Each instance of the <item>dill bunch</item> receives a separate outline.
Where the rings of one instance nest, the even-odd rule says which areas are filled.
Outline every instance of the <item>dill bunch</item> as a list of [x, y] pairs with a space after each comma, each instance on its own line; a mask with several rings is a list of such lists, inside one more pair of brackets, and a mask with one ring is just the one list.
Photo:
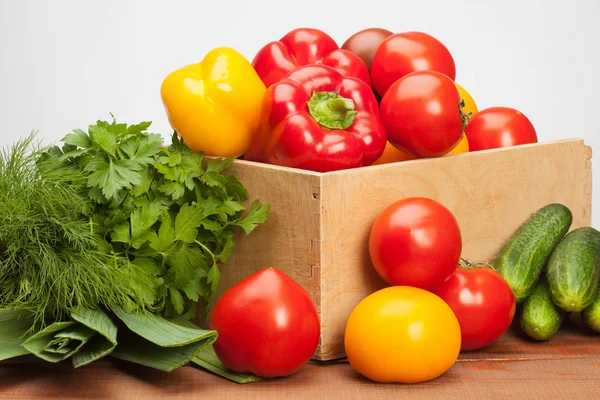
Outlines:
[[101, 305], [108, 307], [118, 305], [130, 311], [152, 309], [160, 281], [123, 257], [100, 248], [102, 241], [95, 234], [88, 214], [92, 208], [89, 199], [84, 195], [88, 178], [78, 169], [65, 168], [56, 157], [42, 157], [47, 150], [35, 139], [36, 133], [32, 132], [28, 137], [23, 138], [0, 152], [0, 308], [10, 308], [29, 311], [39, 322], [68, 319], [70, 311], [80, 306], [95, 308]]

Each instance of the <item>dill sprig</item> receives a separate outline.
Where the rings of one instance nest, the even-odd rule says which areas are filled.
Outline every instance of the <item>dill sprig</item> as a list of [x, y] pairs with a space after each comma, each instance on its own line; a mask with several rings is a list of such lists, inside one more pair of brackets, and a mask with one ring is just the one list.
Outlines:
[[60, 168], [55, 158], [44, 158], [43, 154], [47, 151], [35, 138], [37, 133], [33, 132], [28, 136], [19, 140], [11, 146], [0, 151], [0, 307], [25, 310], [33, 313], [37, 321], [67, 319], [70, 311], [79, 306], [91, 308], [118, 305], [128, 310], [151, 309], [155, 301], [157, 280], [125, 258], [102, 250], [86, 212], [91, 209], [88, 198], [84, 196], [88, 178], [78, 169]]

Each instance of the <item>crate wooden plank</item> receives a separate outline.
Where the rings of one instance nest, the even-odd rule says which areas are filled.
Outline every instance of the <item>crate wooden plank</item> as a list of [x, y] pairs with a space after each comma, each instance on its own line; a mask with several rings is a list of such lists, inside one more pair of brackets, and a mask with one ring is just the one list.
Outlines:
[[511, 331], [489, 349], [475, 353], [464, 353], [450, 371], [433, 381], [414, 385], [392, 384], [378, 384], [361, 377], [346, 363], [331, 365], [307, 365], [291, 377], [243, 385], [239, 385], [222, 379], [197, 368], [189, 366], [167, 373], [119, 361], [101, 362], [75, 370], [69, 363], [28, 365], [0, 365], [0, 399], [19, 399], [77, 398], [146, 400], [166, 398], [173, 399], [278, 399], [287, 398], [312, 400], [333, 398], [350, 399], [421, 399], [428, 398], [469, 399], [495, 398], [506, 399], [592, 399], [600, 397], [600, 337], [582, 333], [579, 329], [569, 327], [562, 330], [550, 342], [539, 343], [521, 338]]
[[573, 228], [591, 224], [591, 196], [585, 194], [591, 182], [590, 153], [582, 141], [573, 140], [563, 142], [540, 144], [424, 160], [410, 161], [397, 165], [386, 165], [329, 174], [323, 177], [322, 219], [321, 316], [324, 321], [323, 345], [319, 359], [330, 359], [343, 355], [343, 333], [346, 322], [354, 306], [363, 298], [385, 285], [371, 266], [368, 254], [368, 236], [373, 221], [386, 206], [405, 197], [422, 196], [436, 199], [449, 208], [458, 219], [463, 238], [463, 256], [473, 261], [486, 261], [498, 253], [504, 243], [532, 213], [550, 202], [561, 202], [573, 211]]
[[551, 202], [562, 202], [573, 211], [573, 228], [591, 224], [591, 150], [580, 138], [556, 142], [542, 143], [444, 157], [367, 167], [323, 174], [237, 160], [231, 170], [249, 190], [250, 199], [258, 198], [272, 205], [269, 220], [250, 236], [239, 235], [233, 258], [223, 267], [221, 293], [237, 281], [262, 268], [271, 266], [282, 270], [300, 283], [311, 295], [319, 309], [321, 321], [321, 341], [313, 357], [321, 361], [344, 357], [343, 333], [349, 313], [361, 299], [385, 285], [371, 266], [367, 249], [369, 230], [376, 216], [389, 204], [404, 197], [421, 196], [431, 197], [443, 203], [457, 216], [463, 236], [463, 256], [475, 261], [485, 261], [494, 256], [519, 226], [536, 210]]

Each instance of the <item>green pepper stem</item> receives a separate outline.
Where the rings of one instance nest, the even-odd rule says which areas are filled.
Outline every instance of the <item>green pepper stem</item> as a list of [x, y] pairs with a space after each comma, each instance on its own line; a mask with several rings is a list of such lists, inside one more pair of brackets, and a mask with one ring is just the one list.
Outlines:
[[307, 103], [309, 111], [312, 117], [322, 126], [329, 129], [338, 129], [343, 130], [349, 128], [352, 124], [357, 113], [354, 102], [350, 99], [341, 96], [335, 92], [317, 92], [315, 91]]

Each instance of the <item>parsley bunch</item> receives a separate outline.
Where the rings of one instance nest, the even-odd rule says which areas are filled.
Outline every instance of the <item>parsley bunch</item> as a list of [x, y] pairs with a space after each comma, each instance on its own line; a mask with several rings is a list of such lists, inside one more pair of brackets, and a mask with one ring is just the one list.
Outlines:
[[130, 125], [113, 122], [99, 121], [88, 128], [88, 133], [78, 129], [64, 137], [62, 149], [54, 145], [45, 155], [66, 171], [75, 170], [82, 171], [88, 180], [82, 193], [89, 201], [84, 212], [95, 234], [98, 247], [107, 253], [122, 259], [125, 264], [131, 264], [152, 278], [153, 310], [166, 316], [181, 315], [190, 319], [195, 317], [199, 301], [206, 316], [210, 299], [217, 292], [220, 279], [219, 264], [229, 261], [235, 244], [234, 239], [236, 228], [240, 228], [247, 234], [265, 221], [270, 207], [255, 200], [246, 214], [243, 202], [248, 199], [247, 191], [235, 176], [223, 174], [233, 163], [233, 158], [205, 159], [202, 153], [192, 152], [174, 133], [170, 147], [164, 147], [161, 135], [146, 132], [151, 122]]

